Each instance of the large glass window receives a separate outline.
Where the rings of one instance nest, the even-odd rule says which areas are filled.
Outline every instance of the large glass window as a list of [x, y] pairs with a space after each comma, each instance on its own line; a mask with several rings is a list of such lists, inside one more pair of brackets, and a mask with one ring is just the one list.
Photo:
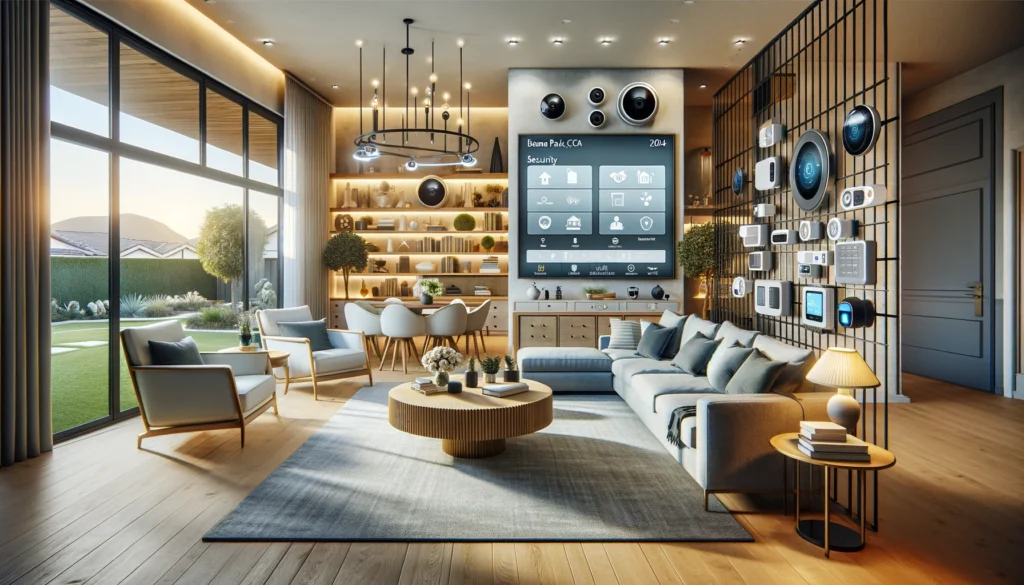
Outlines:
[[[280, 266], [277, 258], [281, 185], [277, 163], [280, 120], [76, 2], [52, 0], [50, 65], [52, 105], [51, 182], [52, 337], [54, 428], [58, 439], [137, 413], [137, 399], [119, 343], [119, 329], [166, 320], [177, 320], [204, 352], [238, 345], [237, 322], [241, 309], [277, 306]], [[119, 99], [110, 103], [114, 87]]]
[[109, 414], [109, 361], [110, 337], [108, 321], [110, 311], [108, 249], [109, 245], [109, 154], [59, 140], [51, 140], [51, 247], [52, 399], [54, 432], [60, 432], [104, 418]]

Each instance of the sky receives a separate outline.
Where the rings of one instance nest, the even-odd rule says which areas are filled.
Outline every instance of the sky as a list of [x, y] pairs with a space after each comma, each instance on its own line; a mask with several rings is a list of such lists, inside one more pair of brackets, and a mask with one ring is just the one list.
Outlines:
[[[121, 159], [120, 212], [137, 214], [155, 219], [188, 238], [198, 237], [205, 210], [230, 203], [242, 204], [243, 189], [128, 159]], [[109, 215], [109, 154], [53, 139], [51, 150], [51, 222], [82, 216]], [[120, 118], [121, 140], [192, 162], [199, 163], [199, 141], [132, 116], [122, 113]], [[70, 126], [107, 136], [109, 108], [51, 85], [51, 119]], [[241, 175], [242, 156], [208, 145], [207, 166]], [[268, 225], [277, 225], [277, 197], [250, 192], [250, 208], [261, 215]], [[250, 161], [250, 178], [276, 184], [277, 170]]]

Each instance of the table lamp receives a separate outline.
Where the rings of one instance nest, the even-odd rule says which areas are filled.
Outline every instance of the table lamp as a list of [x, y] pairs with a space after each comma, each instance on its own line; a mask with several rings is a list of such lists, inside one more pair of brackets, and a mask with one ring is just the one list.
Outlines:
[[831, 421], [846, 428], [850, 434], [855, 434], [856, 426], [861, 414], [861, 406], [852, 395], [854, 388], [876, 388], [882, 384], [861, 356], [857, 350], [846, 348], [830, 348], [820, 357], [805, 378], [814, 384], [837, 388], [837, 394], [831, 397], [827, 404], [827, 412]]

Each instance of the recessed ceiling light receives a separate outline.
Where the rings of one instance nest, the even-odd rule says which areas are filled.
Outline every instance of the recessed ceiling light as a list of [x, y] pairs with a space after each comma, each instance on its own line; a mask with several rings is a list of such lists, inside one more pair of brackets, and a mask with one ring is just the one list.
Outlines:
[[274, 45], [274, 41], [271, 39], [264, 39], [263, 41], [262, 39], [262, 44], [269, 47]]
[[658, 45], [661, 46], [666, 46], [670, 43], [670, 39], [663, 38], [658, 41]]
[[519, 40], [515, 38], [512, 38], [507, 41], [509, 46], [515, 46], [519, 44]]
[[734, 41], [734, 45], [739, 46], [740, 46], [744, 45], [747, 41], [744, 39], [738, 39]]
[[699, 85], [699, 89], [705, 89], [709, 86], [705, 83], [703, 83]]
[[684, 0], [684, 4], [693, 4], [695, 0]]
[[339, 87], [340, 86], [336, 84], [332, 84], [332, 89], [338, 89]]
[[600, 44], [604, 46], [608, 46], [612, 44], [613, 40], [609, 38], [603, 38], [599, 40]]
[[566, 18], [561, 20], [562, 24], [570, 24], [572, 21], [570, 19]]
[[558, 46], [562, 45], [565, 41], [561, 38], [556, 38], [552, 40], [552, 44]]
[[672, 24], [679, 24], [680, 20], [676, 18], [672, 18], [668, 21]]
[[236, 21], [231, 19], [229, 19], [225, 21], [227, 24], [232, 24], [232, 25], [236, 23]]

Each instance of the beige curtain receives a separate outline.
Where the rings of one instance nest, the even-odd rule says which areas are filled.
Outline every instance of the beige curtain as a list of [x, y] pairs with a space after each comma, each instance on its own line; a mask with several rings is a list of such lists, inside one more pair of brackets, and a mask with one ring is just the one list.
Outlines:
[[7, 466], [52, 449], [49, 297], [50, 291], [48, 154], [49, 150], [48, 89], [48, 2], [2, 1], [0, 5], [0, 173], [0, 355], [0, 466]]
[[334, 159], [333, 109], [326, 101], [289, 74], [286, 79], [284, 129], [284, 179], [285, 183], [284, 206], [284, 306], [309, 305], [314, 319], [327, 317], [329, 294], [329, 275], [321, 260], [323, 247], [328, 237], [331, 178]]

